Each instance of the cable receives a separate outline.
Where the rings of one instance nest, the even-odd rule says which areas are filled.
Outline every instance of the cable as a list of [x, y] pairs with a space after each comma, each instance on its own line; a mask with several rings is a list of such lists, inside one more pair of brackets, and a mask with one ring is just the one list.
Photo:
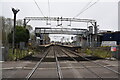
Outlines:
[[45, 16], [42, 11], [41, 9], [35, 0], [34, 1], [35, 3], [42, 15], [45, 17]]
[[[50, 1], [48, 0], [48, 9], [49, 15], [48, 20], [50, 17]], [[49, 24], [48, 22], [48, 25], [51, 25], [51, 19]]]
[[49, 16], [50, 18], [50, 1], [48, 0], [48, 6]]
[[[77, 17], [84, 12], [97, 3], [99, 0], [98, 0], [85, 9], [77, 14], [74, 18]], [[89, 5], [91, 3], [90, 1]], [[87, 6], [87, 5], [86, 4], [86, 6]]]
[[98, 0], [92, 4], [88, 7], [76, 15], [75, 17], [77, 17], [84, 12], [97, 3], [99, 0]]
[[[84, 9], [85, 9], [91, 4], [93, 0], [92, 0], [86, 4], [82, 9], [80, 12], [84, 11]], [[79, 15], [79, 13], [75, 16], [74, 17], [74, 18]]]

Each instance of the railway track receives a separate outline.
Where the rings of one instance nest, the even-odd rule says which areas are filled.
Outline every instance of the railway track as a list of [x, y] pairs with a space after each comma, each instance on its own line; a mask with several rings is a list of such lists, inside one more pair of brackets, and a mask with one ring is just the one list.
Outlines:
[[63, 53], [64, 53], [73, 60], [79, 63], [79, 64], [80, 65], [81, 65], [86, 69], [96, 76], [98, 77], [96, 78], [100, 78], [98, 79], [103, 80], [102, 77], [101, 77], [96, 73], [94, 72], [83, 64], [80, 63], [79, 62], [78, 60], [71, 56], [70, 56], [68, 52], [67, 52], [63, 49], [61, 49]]
[[38, 61], [37, 63], [31, 71], [26, 77], [27, 80], [31, 80], [30, 79], [37, 69], [38, 67], [45, 58], [49, 52], [51, 48], [50, 48], [42, 55], [44, 56], [40, 59], [39, 63]]
[[56, 63], [56, 68], [58, 79], [58, 80], [62, 80], [63, 78], [60, 66], [58, 58], [58, 52], [57, 52], [55, 47], [51, 46], [53, 47], [51, 47], [45, 52], [40, 60], [41, 61], [38, 61], [36, 65], [35, 65], [31, 71], [30, 73], [29, 71], [29, 73], [26, 77], [27, 80], [32, 80], [32, 77], [33, 75], [36, 71], [38, 67], [40, 67], [41, 64], [44, 59], [45, 61], [45, 59], [49, 53], [51, 49], [51, 52], [53, 52], [55, 61]]
[[[51, 53], [53, 54], [52, 57], [53, 55], [55, 67], [53, 68], [56, 73], [55, 75], [57, 75], [57, 79], [60, 80], [62, 80], [67, 77], [64, 75], [65, 73], [64, 69], [65, 71], [65, 69], [69, 69], [73, 70], [73, 73], [69, 73], [69, 74], [73, 74], [78, 77], [75, 78], [79, 78], [81, 76], [82, 79], [83, 79], [83, 80], [87, 78], [87, 76], [85, 77], [82, 76], [79, 74], [82, 74], [78, 71], [77, 67], [76, 69], [72, 63], [73, 62], [75, 62], [79, 64], [79, 66], [82, 66], [83, 68], [84, 69], [90, 73], [91, 73], [92, 76], [96, 76], [94, 77], [98, 79], [96, 80], [104, 80], [104, 78], [96, 72], [91, 69], [91, 68], [87, 66], [82, 63], [77, 59], [75, 58], [83, 58], [91, 63], [95, 64], [99, 66], [101, 67], [99, 68], [105, 68], [105, 69], [115, 73], [116, 74], [118, 74], [119, 76], [120, 73], [117, 71], [110, 68], [99, 63], [94, 62], [89, 59], [79, 55], [78, 53], [72, 51], [62, 47], [58, 46], [52, 46], [48, 48], [44, 54], [43, 54], [41, 59], [37, 62], [33, 68], [26, 77], [27, 80], [32, 80], [33, 75], [34, 75], [37, 70], [41, 65], [41, 64], [47, 57]], [[62, 60], [60, 59], [63, 59], [64, 57], [64, 61], [65, 61], [67, 65], [68, 63], [70, 67], [68, 68], [62, 67], [61, 62], [62, 64]], [[41, 74], [40, 71], [39, 73]]]
[[120, 75], [120, 72], [119, 72], [108, 67], [96, 62], [94, 62], [91, 60], [82, 56], [75, 52], [67, 49], [64, 49], [67, 51], [75, 55], [77, 55], [77, 56], [82, 58], [92, 63], [97, 64], [97, 65], [107, 69], [119, 75]]
[[[84, 57], [77, 53], [68, 49], [63, 48], [65, 49], [63, 49], [62, 47], [62, 51], [73, 59], [75, 61], [77, 61], [77, 60], [69, 55], [70, 54], [73, 54], [86, 60], [97, 65], [110, 71], [116, 74], [118, 74], [119, 77], [120, 75], [120, 73], [117, 71], [108, 67], [101, 64], [97, 62], [95, 62], [85, 57]], [[95, 73], [94, 72], [90, 70], [90, 71], [96, 75], [97, 76], [98, 76], [98, 78], [102, 79], [102, 77], [101, 77]], [[79, 62], [80, 61], [78, 61], [78, 62]], [[84, 66], [84, 65], [83, 64], [83, 66]], [[87, 67], [86, 68], [87, 70]], [[68, 53], [68, 54], [67, 54], [67, 53]]]
[[58, 54], [57, 49], [58, 48], [54, 47], [54, 54], [56, 61], [57, 71], [59, 80], [62, 80], [63, 77], [62, 72], [60, 66], [60, 65], [57, 54]]

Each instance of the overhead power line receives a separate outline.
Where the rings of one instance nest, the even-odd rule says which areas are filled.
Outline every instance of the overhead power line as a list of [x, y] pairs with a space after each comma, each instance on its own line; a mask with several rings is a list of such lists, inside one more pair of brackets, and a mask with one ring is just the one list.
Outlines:
[[48, 0], [48, 6], [49, 18], [50, 16], [50, 1]]
[[[86, 4], [81, 10], [80, 12], [84, 11], [92, 2], [94, 0], [92, 0]], [[74, 18], [79, 15], [79, 13], [75, 16], [74, 17]]]
[[92, 1], [87, 4], [75, 17], [74, 15], [74, 18], [77, 17], [90, 8], [98, 2], [100, 0], [98, 0], [92, 4], [89, 6], [88, 6]]
[[[48, 0], [48, 14], [49, 12], [48, 18], [50, 18], [50, 1]], [[49, 24], [47, 20], [47, 25], [51, 25], [51, 19]]]
[[34, 1], [35, 3], [42, 15], [45, 17], [45, 16], [42, 11], [41, 9], [35, 0]]

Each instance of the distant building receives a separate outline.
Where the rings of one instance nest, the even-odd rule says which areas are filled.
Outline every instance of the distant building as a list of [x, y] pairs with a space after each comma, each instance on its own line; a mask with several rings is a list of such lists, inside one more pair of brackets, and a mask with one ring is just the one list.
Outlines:
[[91, 40], [89, 36], [87, 37], [82, 36], [78, 36], [78, 35], [74, 37], [73, 42], [73, 43], [75, 46], [79, 46], [83, 47], [83, 48], [88, 46], [91, 47], [107, 46], [113, 46], [120, 45], [120, 31], [116, 32], [108, 31], [103, 32], [105, 31], [101, 31], [101, 33], [98, 33], [97, 36], [97, 42], [95, 42], [95, 36], [93, 33], [91, 36]]
[[76, 46], [87, 47], [87, 38], [79, 35], [78, 35], [74, 37], [73, 40], [73, 45]]
[[107, 41], [107, 43], [110, 42], [116, 42], [117, 45], [120, 45], [120, 31], [116, 31], [118, 32], [112, 32], [100, 33], [98, 34], [101, 34], [101, 41]]
[[37, 44], [41, 45], [48, 44], [50, 43], [50, 39], [49, 34], [36, 34], [36, 40]]

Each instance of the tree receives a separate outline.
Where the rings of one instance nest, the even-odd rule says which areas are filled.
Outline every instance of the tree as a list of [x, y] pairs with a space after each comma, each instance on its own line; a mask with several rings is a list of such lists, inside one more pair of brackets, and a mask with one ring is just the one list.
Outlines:
[[0, 19], [2, 24], [1, 25], [2, 29], [1, 27], [2, 36], [1, 34], [2, 38], [1, 36], [2, 39], [2, 43], [4, 47], [5, 46], [7, 41], [6, 34], [7, 30], [6, 32], [5, 20], [5, 17], [2, 17], [1, 15]]
[[16, 22], [16, 25], [19, 26], [23, 26], [23, 21], [20, 19], [19, 18]]
[[[10, 18], [6, 18], [2, 16], [0, 16], [1, 26], [1, 30], [0, 28], [1, 32], [0, 36], [2, 39], [0, 39], [1, 40], [2, 40], [3, 47], [4, 46], [8, 46], [8, 39], [7, 38], [9, 37], [7, 37], [10, 32], [12, 28], [12, 19]], [[3, 37], [1, 37], [1, 36], [2, 36]]]
[[[23, 42], [28, 43], [30, 36], [29, 30], [28, 30], [21, 26], [16, 26], [15, 35], [15, 43], [17, 44], [21, 42]], [[12, 35], [13, 31], [10, 33], [9, 33], [8, 37], [9, 43], [12, 43]]]
[[34, 28], [30, 25], [27, 25], [26, 28], [27, 29], [30, 31], [34, 30], [32, 29]]

